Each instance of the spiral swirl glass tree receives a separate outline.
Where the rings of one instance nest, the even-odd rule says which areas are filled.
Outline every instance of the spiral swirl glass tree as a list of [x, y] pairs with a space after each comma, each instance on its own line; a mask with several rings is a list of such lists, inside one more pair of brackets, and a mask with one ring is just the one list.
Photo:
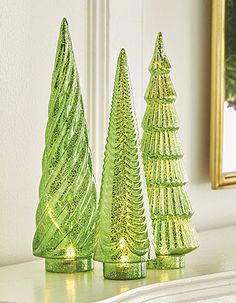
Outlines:
[[141, 278], [146, 276], [146, 263], [152, 240], [150, 216], [147, 197], [145, 200], [145, 188], [144, 175], [141, 156], [139, 148], [139, 142], [133, 105], [132, 103], [128, 75], [126, 52], [122, 49], [118, 58], [116, 74], [110, 118], [103, 170], [99, 208], [98, 221], [96, 232], [96, 237], [95, 260], [103, 262], [103, 270], [105, 278], [114, 279], [134, 279]]
[[86, 271], [93, 268], [93, 252], [95, 216], [97, 206], [96, 201], [96, 192], [92, 169], [91, 157], [88, 142], [87, 128], [84, 113], [82, 98], [79, 85], [79, 80], [66, 18], [62, 20], [52, 81], [50, 102], [49, 100], [48, 120], [45, 139], [45, 148], [42, 163], [42, 176], [39, 191], [40, 199], [36, 215], [36, 223], [37, 227], [33, 242], [33, 255], [45, 258], [47, 271], [64, 272]]
[[174, 104], [176, 98], [176, 94], [169, 75], [171, 66], [164, 51], [162, 35], [160, 32], [157, 37], [154, 53], [149, 69], [151, 77], [145, 96], [147, 106], [142, 124], [144, 131], [142, 139], [142, 148], [147, 187], [154, 233], [154, 237], [156, 246], [157, 259], [148, 261], [148, 268], [179, 268], [184, 266], [184, 255], [198, 247], [195, 231], [191, 224], [192, 210], [188, 195], [185, 189], [186, 180], [183, 171], [181, 160], [183, 156], [178, 135], [179, 126]]

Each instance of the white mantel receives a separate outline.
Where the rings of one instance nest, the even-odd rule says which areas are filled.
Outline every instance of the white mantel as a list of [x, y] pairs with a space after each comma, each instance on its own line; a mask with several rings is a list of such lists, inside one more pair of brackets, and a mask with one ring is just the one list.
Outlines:
[[118, 303], [132, 302], [136, 303], [143, 302], [159, 302], [163, 303], [168, 302], [211, 302], [236, 303], [236, 226], [222, 229], [211, 230], [200, 233], [200, 240], [201, 246], [195, 251], [186, 256], [186, 265], [185, 269], [179, 270], [163, 270], [159, 271], [153, 270], [148, 271], [147, 278], [142, 280], [120, 281], [104, 280], [102, 274], [102, 265], [98, 263], [95, 264], [95, 270], [92, 272], [73, 274], [67, 274], [45, 273], [43, 260], [39, 260], [15, 265], [0, 267], [0, 302], [45, 303], [62, 303], [107, 302], [114, 302]]

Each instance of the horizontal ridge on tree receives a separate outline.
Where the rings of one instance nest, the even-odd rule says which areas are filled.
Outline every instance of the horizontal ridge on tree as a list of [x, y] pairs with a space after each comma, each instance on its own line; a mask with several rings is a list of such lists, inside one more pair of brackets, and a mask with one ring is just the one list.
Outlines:
[[193, 214], [193, 209], [192, 209], [188, 194], [183, 186], [172, 187], [160, 186], [158, 185], [148, 186], [148, 193], [150, 206], [150, 210], [152, 215], [152, 219], [155, 220], [159, 218], [175, 216], [178, 217], [191, 217]]
[[186, 219], [176, 218], [178, 219], [155, 220], [153, 223], [154, 235], [156, 246], [156, 253], [162, 255], [183, 255], [197, 248], [199, 244], [198, 243], [196, 232], [194, 228], [191, 223], [190, 219]]
[[155, 73], [151, 75], [151, 76], [147, 89], [145, 93], [145, 100], [149, 103], [171, 103], [175, 102], [176, 98], [176, 93], [174, 88], [169, 74], [161, 74]]
[[178, 133], [176, 132], [178, 131], [169, 131], [164, 130], [166, 131], [145, 131], [142, 138], [142, 146], [143, 158], [144, 160], [149, 159], [179, 159], [183, 157], [183, 154]]
[[147, 106], [142, 122], [142, 126], [144, 130], [158, 130], [163, 129], [174, 130], [178, 130], [179, 128], [179, 121], [174, 104], [154, 103], [152, 103]]
[[185, 174], [181, 159], [173, 159], [169, 160], [153, 159], [155, 160], [150, 159], [146, 159], [144, 162], [146, 180], [148, 187], [155, 184], [159, 185], [172, 186], [176, 186], [185, 185], [187, 182], [186, 174]]

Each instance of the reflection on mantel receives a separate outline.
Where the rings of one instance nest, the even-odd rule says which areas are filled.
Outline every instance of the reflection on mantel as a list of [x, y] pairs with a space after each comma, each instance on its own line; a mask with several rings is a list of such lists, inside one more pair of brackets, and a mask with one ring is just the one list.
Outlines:
[[[102, 264], [95, 262], [95, 269], [93, 272], [65, 274], [53, 273], [45, 273], [44, 264], [42, 260], [4, 267], [0, 268], [0, 301], [16, 302], [22, 302], [41, 303], [62, 302], [75, 303], [96, 302], [107, 299], [105, 302], [109, 302], [109, 298], [119, 295], [123, 298], [138, 295], [143, 295], [143, 290], [138, 288], [150, 289], [146, 293], [165, 297], [166, 294], [176, 291], [184, 292], [188, 289], [200, 288], [204, 285], [224, 285], [220, 288], [225, 291], [232, 291], [227, 288], [228, 284], [236, 290], [236, 274], [232, 274], [236, 267], [236, 243], [233, 237], [236, 233], [236, 226], [226, 228], [211, 230], [199, 233], [200, 241], [200, 245], [199, 249], [186, 256], [186, 266], [184, 269], [172, 270], [148, 270], [147, 278], [138, 280], [119, 281], [107, 280], [103, 278], [102, 268]], [[122, 300], [113, 302], [126, 302]], [[186, 301], [176, 301], [181, 303]]]

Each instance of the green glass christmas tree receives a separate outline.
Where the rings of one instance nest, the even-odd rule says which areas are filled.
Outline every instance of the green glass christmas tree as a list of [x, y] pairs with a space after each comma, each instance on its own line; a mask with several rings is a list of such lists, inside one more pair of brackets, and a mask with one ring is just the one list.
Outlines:
[[198, 243], [195, 231], [191, 224], [190, 219], [193, 213], [188, 195], [185, 189], [186, 181], [181, 161], [183, 155], [178, 135], [179, 126], [174, 104], [176, 98], [176, 94], [169, 75], [171, 67], [164, 50], [163, 43], [162, 34], [158, 33], [153, 57], [149, 67], [151, 78], [145, 94], [145, 98], [147, 106], [142, 123], [144, 131], [142, 139], [142, 149], [147, 188], [154, 233], [154, 237], [156, 248], [156, 259], [148, 261], [148, 268], [160, 269], [165, 268], [167, 269], [184, 267], [184, 255], [198, 247]]
[[94, 259], [103, 263], [103, 267], [104, 277], [110, 279], [134, 279], [141, 278], [146, 276], [146, 263], [151, 245], [153, 242], [151, 221], [147, 196], [145, 200], [145, 182], [140, 149], [133, 104], [131, 97], [126, 54], [123, 48], [118, 58], [116, 75], [114, 87], [104, 162], [100, 196], [98, 219], [96, 231], [96, 240], [95, 255]]
[[36, 232], [33, 241], [33, 255], [45, 258], [47, 271], [64, 272], [86, 271], [93, 269], [93, 257], [95, 226], [95, 214], [97, 209], [95, 184], [92, 169], [90, 150], [88, 144], [88, 138], [78, 74], [74, 57], [67, 21], [63, 18], [61, 26], [52, 80], [45, 140], [45, 148], [42, 163], [42, 176], [39, 191], [40, 199], [36, 215]]

